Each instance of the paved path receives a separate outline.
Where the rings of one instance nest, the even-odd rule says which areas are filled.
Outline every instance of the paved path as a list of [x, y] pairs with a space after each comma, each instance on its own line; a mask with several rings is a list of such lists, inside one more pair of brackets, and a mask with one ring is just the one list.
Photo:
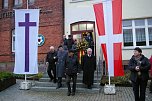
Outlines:
[[[19, 90], [19, 84], [20, 80], [17, 80], [17, 84], [16, 84], [1, 92], [0, 93], [0, 101], [134, 101], [133, 97], [132, 88], [130, 87], [116, 87], [117, 91], [116, 95], [104, 95], [102, 89], [101, 93], [97, 94], [78, 93], [77, 92], [75, 96], [66, 96], [66, 91], [64, 92], [39, 92], [28, 90]], [[146, 101], [152, 101], [152, 94], [149, 94], [147, 89], [146, 96]]]

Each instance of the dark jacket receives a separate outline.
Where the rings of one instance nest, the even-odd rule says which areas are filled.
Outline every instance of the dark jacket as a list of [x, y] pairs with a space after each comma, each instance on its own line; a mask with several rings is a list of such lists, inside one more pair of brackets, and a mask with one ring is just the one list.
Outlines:
[[58, 59], [56, 65], [56, 73], [57, 77], [63, 77], [64, 76], [65, 64], [65, 60], [67, 56], [67, 51], [63, 50], [64, 51], [58, 51], [57, 57]]
[[87, 56], [89, 55], [84, 55], [83, 57], [82, 55], [81, 61], [81, 65], [83, 72], [83, 83], [87, 85], [92, 85], [94, 81], [94, 72], [96, 69], [96, 60], [95, 56], [91, 55], [91, 57]]
[[53, 67], [56, 66], [55, 63], [57, 60], [57, 52], [55, 50], [52, 54], [52, 52], [48, 52], [46, 58], [46, 62], [49, 62], [49, 67]]
[[140, 59], [140, 65], [139, 65], [135, 59], [135, 55], [134, 57], [133, 55], [129, 62], [129, 67], [128, 67], [131, 72], [130, 78], [132, 82], [133, 81], [136, 82], [138, 75], [138, 73], [135, 69], [136, 66], [141, 66], [138, 68], [140, 68], [141, 76], [140, 76], [142, 80], [148, 80], [149, 79], [149, 75], [150, 63], [148, 59], [149, 58], [146, 58], [143, 54], [142, 57]]
[[65, 73], [68, 75], [76, 74], [78, 71], [80, 65], [79, 64], [79, 63], [78, 59], [75, 55], [71, 57], [69, 56], [68, 55], [65, 61]]
[[150, 72], [152, 78], [152, 55], [149, 60], [151, 65], [151, 69]]
[[67, 46], [68, 50], [72, 49], [72, 46], [74, 43], [73, 39], [67, 39]]

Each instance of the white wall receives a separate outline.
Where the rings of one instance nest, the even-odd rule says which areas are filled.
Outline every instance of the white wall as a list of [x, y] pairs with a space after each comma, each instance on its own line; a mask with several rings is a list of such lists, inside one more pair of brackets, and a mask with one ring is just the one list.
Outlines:
[[152, 0], [123, 0], [123, 19], [132, 19], [139, 18], [152, 17]]
[[[75, 3], [69, 2], [72, 0], [65, 0], [65, 32], [63, 32], [67, 35], [71, 34], [70, 33], [70, 24], [75, 22], [84, 21], [95, 21], [94, 11], [93, 8], [93, 4], [96, 3], [101, 2], [101, 0], [92, 0], [83, 2], [79, 2]], [[139, 18], [152, 17], [152, 0], [123, 0], [123, 19], [132, 19]], [[133, 49], [125, 50], [123, 48], [123, 60], [129, 60], [133, 53]], [[96, 41], [97, 58], [99, 57], [101, 52], [100, 51], [100, 44], [98, 44], [98, 38], [97, 27], [96, 29]], [[143, 49], [143, 53], [149, 58], [152, 53], [152, 49]]]

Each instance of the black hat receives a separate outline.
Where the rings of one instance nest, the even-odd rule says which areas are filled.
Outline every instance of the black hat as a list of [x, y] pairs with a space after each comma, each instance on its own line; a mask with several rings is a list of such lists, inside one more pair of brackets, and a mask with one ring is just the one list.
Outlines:
[[142, 50], [138, 47], [137, 47], [133, 50], [139, 51], [137, 52], [142, 53]]

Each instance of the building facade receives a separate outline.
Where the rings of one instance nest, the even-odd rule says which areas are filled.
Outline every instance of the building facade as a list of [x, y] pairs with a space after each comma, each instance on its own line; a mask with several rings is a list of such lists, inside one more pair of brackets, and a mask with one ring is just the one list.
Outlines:
[[[123, 43], [122, 52], [123, 64], [126, 65], [127, 65], [128, 61], [131, 57], [133, 54], [133, 49], [136, 47], [141, 47], [143, 51], [143, 54], [149, 58], [152, 54], [152, 12], [152, 8], [151, 3], [152, 5], [152, 0], [122, 0], [122, 5], [123, 21], [122, 26], [123, 24]], [[95, 16], [93, 8], [93, 4], [100, 3], [101, 3], [102, 0], [66, 0], [65, 3], [65, 28], [64, 32], [66, 35], [71, 34], [72, 34], [77, 38], [81, 38], [85, 32], [90, 32], [90, 28], [91, 30], [91, 32], [94, 37], [95, 45], [97, 60], [98, 60], [100, 56], [102, 56], [101, 48], [99, 43], [97, 27], [95, 23]]]
[[[57, 48], [61, 41], [64, 30], [64, 18], [63, 13], [64, 5], [63, 0], [28, 0], [28, 8], [31, 9], [40, 9], [39, 33], [37, 34], [40, 34], [44, 36], [45, 40], [43, 40], [44, 42], [44, 44], [38, 47], [38, 58], [39, 62], [44, 61], [46, 54], [49, 50], [49, 46], [53, 45], [56, 49]], [[0, 46], [0, 63], [1, 63], [0, 67], [5, 68], [5, 66], [8, 65], [4, 63], [14, 62], [14, 58], [15, 46], [14, 41], [15, 43], [15, 36], [14, 29], [15, 31], [14, 20], [14, 10], [12, 9], [26, 9], [27, 7], [27, 0], [0, 0], [0, 41], [1, 39]]]

